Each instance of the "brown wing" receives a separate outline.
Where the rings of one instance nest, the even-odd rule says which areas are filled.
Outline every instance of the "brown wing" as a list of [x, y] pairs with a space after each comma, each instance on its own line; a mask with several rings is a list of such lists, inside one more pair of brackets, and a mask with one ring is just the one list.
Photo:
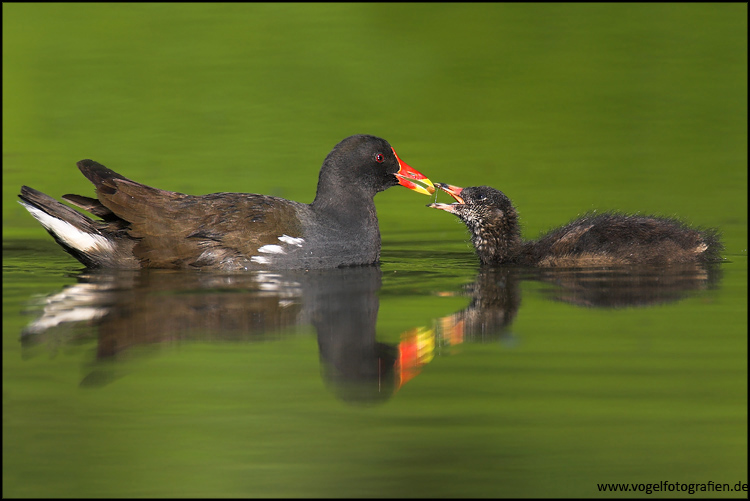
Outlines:
[[[279, 198], [251, 194], [225, 193], [196, 196], [156, 189], [130, 180], [93, 161], [85, 160], [78, 163], [79, 168], [96, 187], [99, 203], [107, 210], [128, 223], [128, 235], [138, 240], [132, 252], [140, 260], [143, 267], [175, 268], [220, 266], [229, 260], [248, 258], [256, 254], [259, 247], [268, 244], [277, 244], [281, 235], [300, 236], [301, 230], [296, 216], [295, 203]], [[78, 199], [74, 203], [87, 201]]]

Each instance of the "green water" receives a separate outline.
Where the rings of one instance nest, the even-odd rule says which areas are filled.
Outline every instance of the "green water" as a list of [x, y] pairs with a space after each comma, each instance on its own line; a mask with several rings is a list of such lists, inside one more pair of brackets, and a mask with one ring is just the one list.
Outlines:
[[[406, 497], [557, 497], [646, 496], [645, 492], [603, 493], [596, 483], [747, 483], [747, 7], [743, 4], [461, 4], [3, 4], [3, 497], [225, 496]], [[460, 224], [449, 214], [423, 208], [431, 199], [397, 187], [376, 196], [383, 246], [380, 268], [344, 277], [342, 284], [362, 286], [336, 301], [318, 301], [339, 275], [297, 278], [272, 294], [242, 280], [206, 286], [163, 274], [128, 277], [88, 276], [15, 201], [22, 183], [59, 198], [64, 193], [93, 193], [74, 162], [90, 157], [134, 180], [188, 194], [243, 190], [311, 202], [321, 161], [338, 141], [354, 133], [376, 134], [389, 140], [402, 159], [434, 180], [460, 185], [487, 184], [503, 190], [517, 205], [527, 238], [594, 208], [680, 216], [693, 224], [721, 228], [727, 261], [707, 272], [676, 271], [625, 277], [612, 270], [601, 276], [480, 270]], [[94, 294], [98, 306], [118, 313], [119, 322], [80, 322], [21, 337], [43, 316], [47, 299], [103, 282], [116, 286]], [[408, 373], [385, 373], [374, 389], [337, 373], [351, 358], [336, 355], [416, 347], [425, 355]], [[333, 333], [336, 307], [348, 308], [360, 332], [329, 347], [321, 333]], [[218, 319], [255, 323], [242, 329], [211, 325], [210, 307], [224, 312]], [[175, 331], [153, 328], [172, 316], [194, 322]], [[700, 496], [734, 496], [745, 493], [708, 491]], [[686, 495], [668, 490], [650, 496]]]

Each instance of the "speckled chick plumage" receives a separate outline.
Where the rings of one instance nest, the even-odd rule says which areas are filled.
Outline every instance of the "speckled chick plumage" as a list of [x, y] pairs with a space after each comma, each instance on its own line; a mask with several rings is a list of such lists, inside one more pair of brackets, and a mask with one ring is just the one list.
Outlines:
[[716, 229], [695, 229], [676, 219], [671, 218], [614, 212], [588, 213], [531, 241], [522, 241], [517, 212], [509, 198], [499, 190], [486, 186], [461, 188], [441, 183], [434, 184], [455, 198], [457, 202], [450, 204], [431, 204], [430, 207], [441, 209], [454, 214], [465, 223], [471, 234], [471, 239], [480, 261], [485, 264], [510, 264], [540, 267], [570, 267], [628, 265], [632, 264], [656, 265], [718, 261], [723, 248]]

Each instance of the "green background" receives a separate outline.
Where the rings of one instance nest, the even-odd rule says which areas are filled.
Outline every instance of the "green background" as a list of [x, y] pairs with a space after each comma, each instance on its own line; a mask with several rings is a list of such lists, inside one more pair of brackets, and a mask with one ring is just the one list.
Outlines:
[[[235, 4], [4, 4], [3, 176], [4, 232], [37, 226], [13, 200], [21, 183], [54, 195], [92, 191], [74, 163], [90, 157], [129, 177], [160, 188], [191, 193], [241, 191], [276, 194], [304, 202], [312, 201], [321, 160], [340, 139], [357, 132], [385, 136], [404, 160], [434, 180], [460, 185], [490, 184], [507, 193], [518, 207], [530, 236], [592, 208], [677, 214], [697, 224], [719, 226], [727, 233], [730, 253], [745, 250], [747, 199], [747, 89], [746, 6], [739, 4], [698, 5], [348, 4]], [[384, 230], [420, 227], [461, 230], [444, 214], [418, 210], [421, 202], [404, 190], [392, 190], [377, 197]], [[400, 220], [406, 210], [418, 224]]]

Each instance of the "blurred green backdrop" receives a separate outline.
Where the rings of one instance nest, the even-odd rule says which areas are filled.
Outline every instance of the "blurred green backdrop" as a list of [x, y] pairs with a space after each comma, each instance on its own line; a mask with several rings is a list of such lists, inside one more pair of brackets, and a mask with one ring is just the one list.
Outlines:
[[[3, 4], [3, 236], [47, 236], [14, 200], [22, 183], [57, 197], [65, 193], [92, 194], [92, 188], [76, 169], [75, 161], [90, 157], [131, 178], [161, 188], [197, 194], [222, 191], [242, 191], [275, 194], [305, 202], [312, 201], [321, 160], [339, 140], [356, 132], [385, 136], [406, 161], [435, 180], [461, 185], [490, 184], [506, 192], [517, 205], [528, 237], [595, 207], [679, 215], [696, 224], [722, 227], [731, 253], [746, 252], [747, 196], [747, 7], [743, 4], [189, 4]], [[377, 196], [384, 240], [403, 230], [425, 229], [444, 240], [465, 240], [464, 230], [445, 214], [420, 208], [428, 201], [398, 188]]]

